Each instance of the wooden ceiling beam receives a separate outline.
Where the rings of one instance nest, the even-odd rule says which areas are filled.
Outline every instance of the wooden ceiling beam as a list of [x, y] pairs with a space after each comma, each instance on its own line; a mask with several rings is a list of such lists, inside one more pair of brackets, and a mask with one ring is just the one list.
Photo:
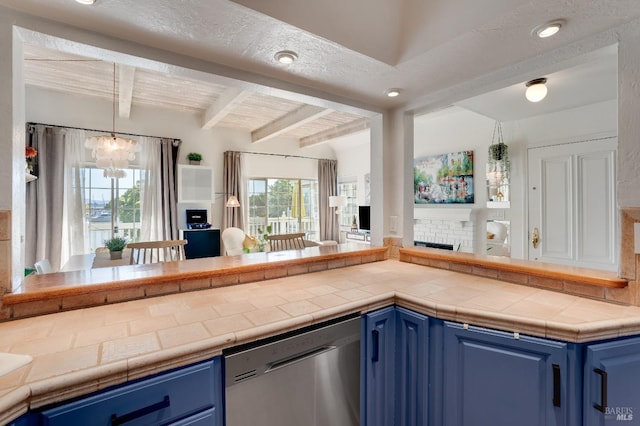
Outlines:
[[368, 117], [363, 117], [342, 125], [319, 132], [318, 133], [301, 138], [299, 146], [302, 148], [315, 145], [340, 137], [371, 128], [370, 127], [370, 121]]
[[202, 122], [202, 129], [208, 129], [213, 127], [223, 119], [238, 105], [251, 95], [251, 92], [233, 88], [229, 88], [224, 91], [212, 105], [204, 112]]
[[119, 86], [119, 117], [129, 119], [131, 110], [135, 73], [136, 68], [134, 67], [120, 64], [118, 65], [119, 79], [118, 78]]
[[310, 105], [304, 105], [299, 108], [275, 120], [252, 132], [252, 142], [255, 143], [267, 140], [289, 131], [333, 112], [332, 110]]

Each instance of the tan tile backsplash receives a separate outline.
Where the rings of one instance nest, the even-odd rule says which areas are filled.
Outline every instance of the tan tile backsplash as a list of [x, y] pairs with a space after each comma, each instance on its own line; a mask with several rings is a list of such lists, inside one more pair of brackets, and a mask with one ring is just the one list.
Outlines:
[[0, 210], [0, 297], [5, 293], [11, 292], [11, 210]]
[[636, 273], [636, 259], [637, 255], [634, 252], [634, 223], [640, 222], [640, 208], [623, 208], [620, 213], [621, 227], [620, 256], [620, 273], [621, 277], [631, 280], [635, 280], [637, 278]]

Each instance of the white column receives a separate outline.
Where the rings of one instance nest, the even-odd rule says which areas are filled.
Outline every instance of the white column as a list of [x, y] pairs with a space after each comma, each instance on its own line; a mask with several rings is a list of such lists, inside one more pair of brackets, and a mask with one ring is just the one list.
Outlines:
[[617, 182], [617, 199], [619, 208], [634, 207], [640, 207], [640, 107], [640, 47], [640, 30], [637, 26], [632, 28], [627, 28], [620, 38], [618, 56], [618, 147]]
[[10, 254], [10, 260], [3, 265], [8, 265], [7, 275], [3, 274], [1, 285], [7, 290], [10, 290], [22, 281], [24, 264], [24, 236], [25, 222], [24, 218], [25, 202], [25, 159], [24, 155], [25, 139], [25, 108], [23, 70], [23, 54], [22, 43], [10, 21], [5, 18], [0, 18], [0, 55], [3, 59], [0, 63], [0, 146], [3, 153], [0, 157], [0, 210], [11, 211], [11, 240], [7, 243]]
[[384, 224], [383, 220], [386, 201], [386, 193], [384, 193], [385, 171], [384, 167], [386, 163], [384, 157], [385, 153], [386, 135], [386, 128], [383, 115], [375, 115], [370, 121], [370, 203], [372, 207], [370, 215], [371, 235], [371, 243], [375, 246], [382, 246], [384, 233]]

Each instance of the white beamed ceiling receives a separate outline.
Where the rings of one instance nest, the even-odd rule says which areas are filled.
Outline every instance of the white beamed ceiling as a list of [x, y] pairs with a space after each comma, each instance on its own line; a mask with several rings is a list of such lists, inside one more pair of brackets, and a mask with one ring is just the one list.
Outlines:
[[[25, 45], [25, 84], [45, 89], [76, 95], [98, 97], [112, 102], [113, 97], [113, 63], [83, 57], [35, 45]], [[204, 128], [204, 116], [207, 110], [218, 101], [229, 88], [225, 86], [180, 76], [166, 74], [135, 67], [130, 109], [135, 109], [135, 105], [165, 108], [195, 114], [201, 116]], [[282, 120], [297, 111], [306, 104], [272, 96], [252, 92], [244, 94], [240, 102], [232, 104], [216, 122], [215, 127], [232, 128], [252, 132], [266, 127], [278, 120]], [[279, 133], [280, 137], [300, 139], [314, 137], [319, 133], [335, 131], [340, 132], [341, 127], [364, 118], [354, 114], [327, 110], [320, 117], [299, 125], [294, 125]], [[116, 72], [116, 94], [120, 91], [119, 72]], [[322, 142], [326, 139], [319, 138], [318, 142]]]

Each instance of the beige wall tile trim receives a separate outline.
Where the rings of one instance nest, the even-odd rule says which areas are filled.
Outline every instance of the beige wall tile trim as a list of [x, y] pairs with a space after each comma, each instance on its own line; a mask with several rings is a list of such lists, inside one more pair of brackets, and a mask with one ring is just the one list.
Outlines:
[[29, 386], [23, 385], [16, 388], [3, 395], [0, 399], [0, 424], [7, 424], [14, 419], [27, 412], [29, 406], [28, 401], [31, 394], [31, 390]]
[[[419, 247], [401, 249], [401, 261], [410, 262], [417, 258], [427, 259], [432, 261], [449, 263], [459, 265], [469, 265], [478, 269], [471, 272], [483, 275], [489, 270], [501, 272], [501, 271], [574, 282], [586, 285], [609, 288], [625, 288], [628, 284], [628, 280], [619, 277], [613, 272], [545, 263], [541, 263], [504, 257], [488, 256]], [[438, 267], [434, 263], [429, 266]]]
[[0, 241], [11, 241], [11, 210], [0, 210]]
[[[387, 247], [355, 247], [348, 245], [310, 247], [302, 254], [297, 251], [266, 253], [257, 253], [240, 256], [194, 259], [183, 262], [169, 262], [164, 264], [142, 265], [129, 265], [116, 268], [102, 268], [76, 272], [47, 274], [28, 276], [21, 292], [4, 294], [2, 301], [4, 306], [14, 306], [13, 318], [18, 318], [56, 312], [53, 305], [44, 306], [42, 302], [57, 299], [63, 299], [59, 303], [67, 306], [62, 308], [78, 308], [111, 302], [122, 302], [127, 295], [124, 290], [143, 287], [145, 291], [144, 296], [148, 297], [194, 290], [210, 286], [214, 287], [263, 280], [276, 277], [283, 273], [290, 275], [308, 273], [310, 268], [335, 268], [348, 266], [347, 258], [357, 257], [359, 264], [384, 260]], [[118, 292], [118, 297], [108, 298], [109, 292]], [[132, 292], [130, 298], [140, 298], [139, 292]], [[29, 302], [37, 302], [31, 308], [27, 307]], [[106, 296], [104, 301], [101, 297], [100, 293]]]
[[106, 387], [106, 383], [112, 382], [111, 377], [119, 377], [125, 381], [127, 370], [127, 362], [124, 360], [97, 366], [34, 382], [30, 384], [31, 392], [31, 401], [30, 408], [37, 408], [49, 404], [63, 401], [68, 399], [86, 394]]

